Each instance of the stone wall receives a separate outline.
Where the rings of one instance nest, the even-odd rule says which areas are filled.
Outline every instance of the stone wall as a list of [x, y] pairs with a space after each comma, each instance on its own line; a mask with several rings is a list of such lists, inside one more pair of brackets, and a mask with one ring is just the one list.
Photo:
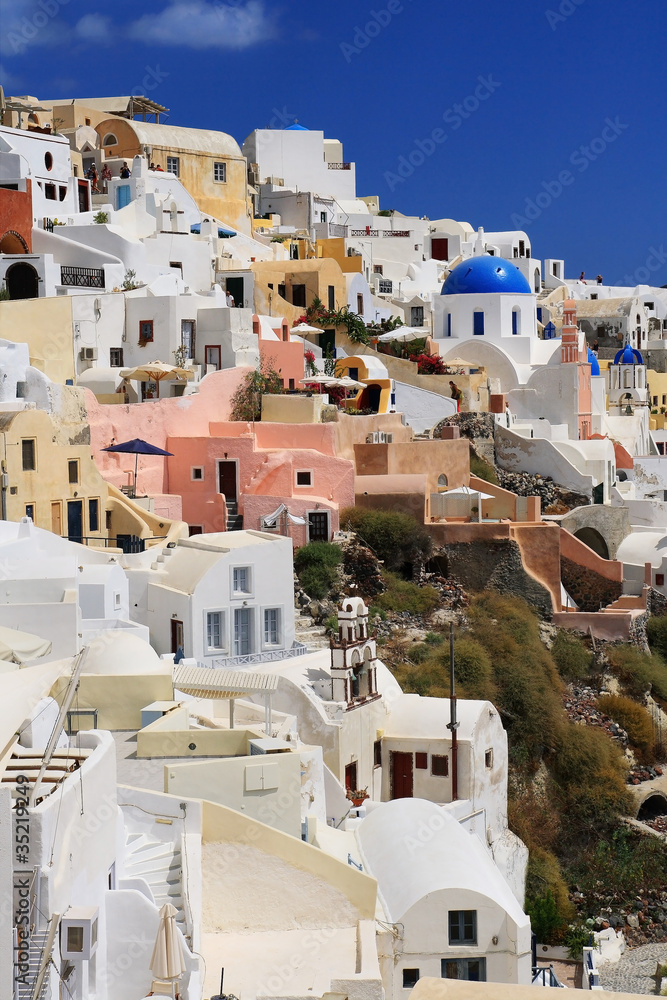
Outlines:
[[581, 611], [596, 612], [605, 607], [622, 595], [622, 582], [606, 578], [591, 569], [562, 556], [561, 561], [561, 579], [565, 589], [575, 602]]
[[449, 543], [437, 550], [436, 555], [444, 555], [447, 560], [447, 575], [459, 581], [466, 590], [477, 592], [487, 589], [495, 590], [503, 594], [521, 597], [538, 610], [543, 617], [551, 617], [552, 603], [549, 591], [530, 575], [523, 566], [518, 543], [509, 539], [500, 539], [490, 542], [485, 541], [473, 542]]
[[433, 438], [440, 437], [442, 427], [449, 425], [459, 426], [461, 436], [469, 439], [477, 455], [492, 465], [495, 465], [495, 448], [494, 444], [495, 422], [493, 414], [482, 412], [461, 412], [445, 418], [433, 429]]

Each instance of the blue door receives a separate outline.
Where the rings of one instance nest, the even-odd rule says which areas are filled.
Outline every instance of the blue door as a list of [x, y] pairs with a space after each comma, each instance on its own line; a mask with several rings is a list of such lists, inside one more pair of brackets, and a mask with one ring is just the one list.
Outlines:
[[68, 539], [77, 542], [82, 542], [83, 536], [83, 500], [69, 500], [67, 503], [67, 515]]
[[119, 185], [117, 188], [117, 211], [129, 204], [131, 197], [130, 184], [125, 185]]

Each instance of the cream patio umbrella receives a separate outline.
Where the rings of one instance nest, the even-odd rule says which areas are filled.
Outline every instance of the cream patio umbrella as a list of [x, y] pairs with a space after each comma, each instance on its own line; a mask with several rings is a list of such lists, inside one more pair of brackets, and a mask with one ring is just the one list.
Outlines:
[[164, 380], [176, 380], [185, 381], [194, 377], [194, 371], [177, 366], [163, 363], [159, 360], [119, 371], [121, 377], [126, 379], [147, 382], [154, 381], [157, 385], [159, 398], [159, 383]]
[[322, 329], [314, 327], [302, 322], [291, 328], [289, 332], [299, 335], [303, 335], [311, 333], [321, 333], [324, 331]]
[[0, 626], [0, 660], [17, 664], [22, 664], [26, 661], [42, 657], [51, 651], [53, 643], [36, 635], [5, 626]]
[[164, 903], [159, 912], [160, 919], [155, 943], [149, 966], [156, 980], [170, 983], [172, 990], [172, 998], [176, 993], [176, 982], [186, 970], [181, 943], [175, 920], [177, 909], [171, 903]]

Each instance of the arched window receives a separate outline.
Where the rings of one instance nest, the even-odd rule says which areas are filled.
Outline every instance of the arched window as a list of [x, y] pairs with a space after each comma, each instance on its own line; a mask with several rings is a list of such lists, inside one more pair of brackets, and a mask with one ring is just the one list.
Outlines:
[[512, 312], [512, 335], [519, 335], [521, 330], [520, 316], [520, 312], [518, 308], [514, 308]]
[[540, 293], [541, 287], [540, 273], [539, 269], [535, 269], [534, 276], [534, 290], [536, 293]]
[[103, 137], [102, 146], [114, 146], [118, 144], [118, 140], [115, 134], [110, 132]]
[[441, 492], [447, 488], [448, 484], [448, 479], [445, 474], [441, 474], [438, 478], [438, 491]]

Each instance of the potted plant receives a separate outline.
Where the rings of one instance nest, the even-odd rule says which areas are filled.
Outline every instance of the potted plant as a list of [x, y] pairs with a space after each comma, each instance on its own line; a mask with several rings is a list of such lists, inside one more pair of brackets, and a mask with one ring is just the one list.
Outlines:
[[346, 796], [353, 804], [356, 807], [360, 807], [369, 796], [367, 789], [368, 788], [356, 790], [352, 789], [347, 789]]

